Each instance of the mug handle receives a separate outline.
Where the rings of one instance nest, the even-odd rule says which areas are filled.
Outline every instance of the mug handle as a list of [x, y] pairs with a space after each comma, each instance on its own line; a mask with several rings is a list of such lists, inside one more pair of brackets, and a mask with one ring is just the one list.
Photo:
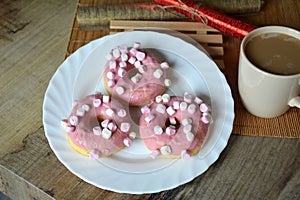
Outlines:
[[296, 107], [300, 108], [300, 96], [299, 96], [292, 98], [288, 103], [288, 105], [292, 107]]

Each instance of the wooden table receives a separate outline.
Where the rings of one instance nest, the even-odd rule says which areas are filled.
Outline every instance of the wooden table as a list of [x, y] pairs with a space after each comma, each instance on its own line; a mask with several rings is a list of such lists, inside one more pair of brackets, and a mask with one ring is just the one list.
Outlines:
[[[231, 135], [227, 146], [218, 159], [206, 172], [188, 183], [171, 190], [153, 194], [135, 195], [117, 193], [100, 189], [83, 181], [68, 171], [58, 160], [50, 148], [45, 137], [42, 121], [42, 103], [49, 81], [59, 65], [63, 62], [77, 4], [74, 0], [58, 1], [19, 1], [5, 0], [0, 2], [0, 136], [0, 191], [14, 199], [112, 199], [116, 200], [123, 199], [300, 199], [300, 140], [296, 139]], [[300, 30], [300, 1], [294, 0], [281, 1], [277, 0], [267, 0], [264, 8], [259, 14], [239, 17], [243, 21], [259, 26], [277, 24], [291, 27]], [[226, 67], [236, 68], [238, 60], [239, 40], [224, 35], [225, 61]], [[236, 76], [236, 71], [231, 73]]]

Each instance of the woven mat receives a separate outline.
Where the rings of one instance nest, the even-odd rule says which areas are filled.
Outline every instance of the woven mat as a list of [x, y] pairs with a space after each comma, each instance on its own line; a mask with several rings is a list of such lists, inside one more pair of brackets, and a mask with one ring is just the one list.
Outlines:
[[[272, 137], [293, 138], [300, 138], [300, 109], [292, 108], [285, 114], [279, 117], [270, 119], [265, 119], [256, 117], [247, 112], [242, 105], [240, 98], [238, 94], [237, 83], [237, 69], [230, 68], [225, 68], [221, 70], [223, 71], [231, 88], [233, 96], [235, 103], [235, 117], [233, 129], [232, 133], [237, 135], [260, 136]], [[79, 28], [75, 17], [73, 25], [67, 50], [66, 57], [70, 55], [80, 47], [88, 43], [92, 40], [102, 37], [110, 33], [110, 30], [81, 31]]]

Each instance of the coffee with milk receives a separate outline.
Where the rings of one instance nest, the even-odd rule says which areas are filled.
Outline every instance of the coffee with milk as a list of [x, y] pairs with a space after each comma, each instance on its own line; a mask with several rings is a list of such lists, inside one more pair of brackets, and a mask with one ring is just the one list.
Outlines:
[[250, 39], [245, 46], [245, 53], [250, 62], [262, 70], [273, 74], [282, 75], [292, 75], [300, 73], [300, 40], [294, 37], [285, 34], [277, 33], [263, 33], [265, 34], [258, 35]]

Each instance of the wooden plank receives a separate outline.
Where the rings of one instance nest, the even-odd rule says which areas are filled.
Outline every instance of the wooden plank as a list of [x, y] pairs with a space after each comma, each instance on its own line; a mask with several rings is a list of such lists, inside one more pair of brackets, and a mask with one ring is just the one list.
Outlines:
[[135, 29], [143, 27], [161, 27], [174, 30], [183, 31], [192, 31], [190, 30], [197, 31], [205, 31], [220, 32], [204, 24], [196, 22], [183, 22], [163, 21], [149, 21], [129, 20], [111, 20], [110, 25], [110, 29]]
[[223, 48], [224, 47], [212, 46], [202, 45], [204, 49], [205, 48], [212, 57], [221, 56], [223, 56], [224, 53]]
[[29, 182], [23, 178], [15, 174], [15, 173], [8, 169], [0, 165], [0, 191], [1, 191], [12, 199], [30, 199], [49, 200], [53, 200], [54, 198], [49, 195]]
[[213, 35], [205, 34], [186, 34], [186, 35], [191, 37], [193, 39], [199, 42], [200, 43], [207, 43], [222, 44], [223, 42], [223, 38], [221, 34], [211, 34]]
[[[215, 34], [211, 35], [203, 34], [204, 35], [192, 34], [184, 34], [190, 37], [200, 43], [204, 43], [217, 44], [222, 44], [223, 40], [222, 34], [221, 36], [220, 34], [214, 35]], [[135, 29], [125, 29], [127, 30], [120, 29], [120, 30], [116, 31], [118, 30], [112, 30], [111, 29], [110, 34], [114, 34], [122, 31], [132, 31]]]

